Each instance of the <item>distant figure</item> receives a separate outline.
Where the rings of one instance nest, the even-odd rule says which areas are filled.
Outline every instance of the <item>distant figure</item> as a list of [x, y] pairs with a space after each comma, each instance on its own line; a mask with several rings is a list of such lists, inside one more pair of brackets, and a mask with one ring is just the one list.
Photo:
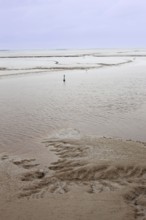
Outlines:
[[67, 81], [65, 79], [65, 75], [63, 75], [63, 82]]

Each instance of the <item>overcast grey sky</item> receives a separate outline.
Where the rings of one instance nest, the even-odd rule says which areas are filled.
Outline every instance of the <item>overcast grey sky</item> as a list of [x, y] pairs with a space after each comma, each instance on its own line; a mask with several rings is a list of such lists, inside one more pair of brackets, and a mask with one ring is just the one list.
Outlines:
[[0, 0], [0, 49], [37, 49], [82, 48], [103, 48], [142, 47], [146, 47], [146, 0]]

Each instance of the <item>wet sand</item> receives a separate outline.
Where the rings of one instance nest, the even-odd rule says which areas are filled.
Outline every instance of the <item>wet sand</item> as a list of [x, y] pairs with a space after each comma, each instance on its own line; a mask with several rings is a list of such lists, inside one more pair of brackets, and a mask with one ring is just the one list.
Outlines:
[[0, 199], [0, 215], [2, 220], [7, 219], [17, 220], [20, 219], [67, 219], [117, 219], [137, 219], [142, 220], [146, 218], [146, 166], [145, 162], [146, 148], [146, 143], [120, 140], [111, 138], [79, 137], [70, 139], [66, 138], [62, 139], [54, 138], [49, 139], [44, 142], [44, 154], [49, 156], [50, 152], [57, 156], [55, 160], [51, 164], [48, 159], [48, 166], [43, 166], [39, 162], [38, 158], [30, 158], [30, 156], [23, 158], [6, 155], [1, 155], [0, 178], [1, 184]]
[[[145, 84], [145, 68], [146, 50], [93, 50], [87, 51], [20, 52], [0, 52], [0, 112], [1, 116], [0, 121], [0, 146], [0, 220], [56, 220], [60, 219], [67, 220], [110, 220], [146, 220], [146, 145], [145, 132], [146, 124], [145, 111], [146, 107]], [[66, 84], [60, 83], [60, 78], [65, 72], [67, 80]]]

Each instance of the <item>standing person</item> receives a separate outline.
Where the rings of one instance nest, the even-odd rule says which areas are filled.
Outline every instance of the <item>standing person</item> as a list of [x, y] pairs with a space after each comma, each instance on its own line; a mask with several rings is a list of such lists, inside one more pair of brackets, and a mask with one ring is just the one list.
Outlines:
[[63, 82], [67, 81], [65, 79], [65, 75], [63, 75]]

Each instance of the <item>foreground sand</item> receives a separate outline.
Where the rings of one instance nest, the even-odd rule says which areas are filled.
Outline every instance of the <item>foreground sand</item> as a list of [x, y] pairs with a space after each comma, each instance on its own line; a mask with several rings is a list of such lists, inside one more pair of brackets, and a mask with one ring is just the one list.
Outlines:
[[146, 157], [146, 144], [140, 142], [126, 141], [108, 138], [82, 137], [65, 139], [59, 138], [52, 138], [44, 142], [45, 158], [51, 154], [58, 155], [51, 164], [49, 159], [46, 165], [40, 164], [38, 158], [33, 158], [29, 156], [25, 158], [5, 154], [1, 154], [0, 165], [0, 182], [1, 186], [0, 191], [0, 220], [34, 219], [36, 220], [40, 219], [45, 220], [49, 219], [54, 220], [62, 219], [69, 220], [84, 220], [89, 219], [93, 220], [97, 219], [104, 220], [110, 219], [114, 220], [130, 220], [135, 219], [142, 220], [146, 219], [146, 165], [145, 161]]

